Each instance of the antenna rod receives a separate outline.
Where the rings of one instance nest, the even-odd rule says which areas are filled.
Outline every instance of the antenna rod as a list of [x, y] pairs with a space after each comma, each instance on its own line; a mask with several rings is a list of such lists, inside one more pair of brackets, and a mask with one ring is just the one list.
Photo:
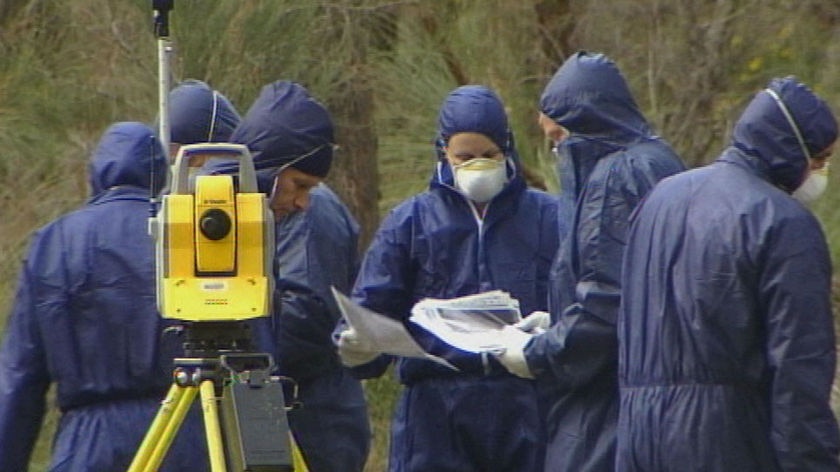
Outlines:
[[[169, 53], [171, 49], [169, 42], [169, 13], [174, 7], [174, 0], [152, 0], [154, 32], [158, 45], [158, 66], [159, 126], [158, 135], [168, 164], [169, 160], [169, 145], [171, 140], [170, 135], [168, 96], [169, 92]], [[150, 146], [152, 183], [150, 190], [150, 208], [151, 218], [155, 217], [158, 205], [158, 194], [161, 189], [168, 187], [168, 176], [160, 189], [155, 181], [156, 174], [153, 141]], [[167, 168], [166, 176], [170, 173]], [[150, 219], [150, 232], [152, 231]]]
[[167, 156], [169, 155], [170, 131], [168, 99], [170, 71], [169, 66], [169, 55], [171, 51], [169, 40], [169, 13], [174, 7], [174, 0], [153, 0], [154, 20], [154, 32], [158, 42], [158, 73], [159, 81], [158, 85], [159, 101], [159, 137]]

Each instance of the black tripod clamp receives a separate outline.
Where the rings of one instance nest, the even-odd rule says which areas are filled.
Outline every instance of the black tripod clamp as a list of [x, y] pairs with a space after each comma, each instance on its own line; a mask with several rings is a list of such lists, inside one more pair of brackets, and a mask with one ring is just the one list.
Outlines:
[[272, 375], [275, 365], [273, 358], [270, 354], [260, 353], [228, 353], [219, 356], [219, 366], [229, 372], [241, 382], [253, 388], [258, 388], [269, 382], [274, 382], [283, 386], [284, 391], [283, 396], [288, 411], [299, 408], [304, 405], [298, 399], [298, 383], [292, 377]]
[[152, 6], [154, 13], [154, 33], [157, 38], [169, 38], [169, 13], [174, 7], [174, 0], [152, 0]]

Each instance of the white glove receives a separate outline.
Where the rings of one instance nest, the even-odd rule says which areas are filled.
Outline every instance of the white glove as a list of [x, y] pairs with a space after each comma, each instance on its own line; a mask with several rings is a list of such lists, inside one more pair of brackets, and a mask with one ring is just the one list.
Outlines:
[[551, 318], [549, 313], [544, 311], [535, 311], [513, 325], [515, 327], [528, 333], [539, 334], [543, 332], [549, 328], [551, 324]]
[[525, 332], [513, 326], [505, 326], [499, 333], [499, 341], [502, 346], [502, 350], [494, 354], [502, 365], [513, 374], [523, 378], [530, 379], [534, 378], [527, 364], [523, 351], [528, 342], [532, 339], [533, 335]]
[[355, 367], [365, 364], [374, 360], [380, 353], [372, 349], [358, 337], [357, 333], [352, 327], [341, 332], [337, 341], [338, 353], [342, 363], [347, 367]]

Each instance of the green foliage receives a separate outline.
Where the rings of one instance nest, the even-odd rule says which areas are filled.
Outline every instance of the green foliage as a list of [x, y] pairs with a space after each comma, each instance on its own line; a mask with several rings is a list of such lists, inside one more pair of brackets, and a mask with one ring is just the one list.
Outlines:
[[396, 381], [390, 368], [385, 375], [379, 378], [364, 381], [364, 385], [371, 424], [373, 439], [373, 452], [369, 458], [366, 469], [370, 471], [383, 471], [387, 469], [388, 446], [390, 442], [390, 422], [393, 411], [394, 412], [401, 387]]
[[449, 73], [444, 56], [436, 47], [436, 40], [426, 33], [420, 24], [400, 21], [396, 33], [399, 38], [392, 51], [381, 53], [373, 58], [377, 66], [378, 97], [377, 104], [377, 127], [382, 130], [387, 129], [392, 131], [380, 135], [379, 169], [382, 176], [380, 188], [380, 211], [387, 211], [407, 196], [425, 190], [437, 160], [433, 148], [437, 124], [436, 120], [438, 107], [448, 92], [456, 86]]

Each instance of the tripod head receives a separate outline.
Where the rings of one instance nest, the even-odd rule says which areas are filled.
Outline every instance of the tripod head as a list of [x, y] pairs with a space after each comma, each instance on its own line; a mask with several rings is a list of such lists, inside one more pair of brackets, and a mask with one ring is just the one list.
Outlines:
[[[212, 380], [219, 396], [224, 386], [233, 376], [251, 385], [263, 384], [271, 380], [270, 376], [275, 366], [273, 358], [270, 354], [255, 352], [249, 326], [243, 321], [204, 321], [202, 322], [187, 322], [179, 329], [184, 337], [183, 345], [185, 357], [175, 359], [174, 381], [181, 386], [200, 384], [204, 380]], [[296, 393], [297, 386], [289, 379], [276, 377], [278, 381], [291, 385]]]

